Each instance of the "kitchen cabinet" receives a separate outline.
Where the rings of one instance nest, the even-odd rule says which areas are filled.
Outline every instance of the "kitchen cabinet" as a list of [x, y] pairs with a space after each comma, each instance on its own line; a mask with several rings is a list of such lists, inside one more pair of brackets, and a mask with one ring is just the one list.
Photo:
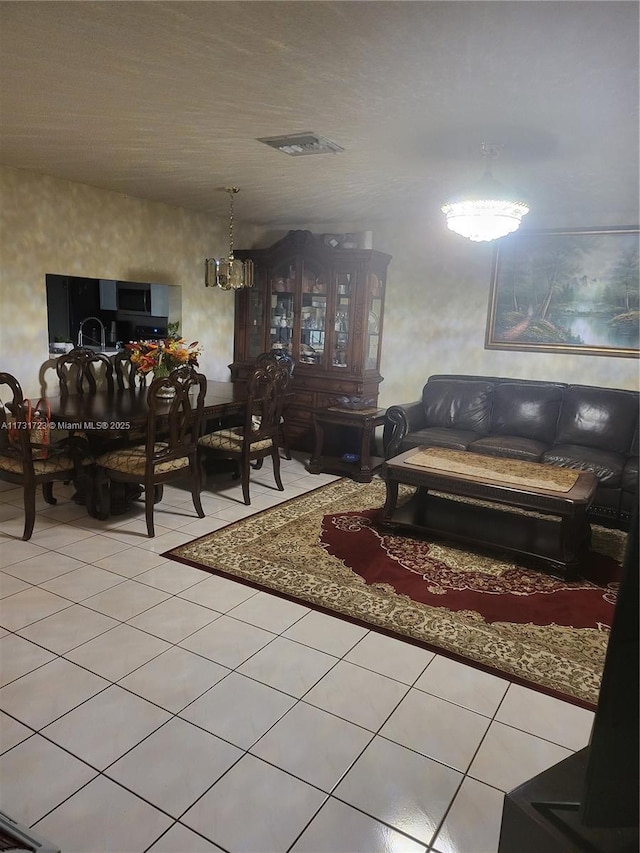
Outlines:
[[117, 284], [116, 280], [99, 279], [99, 288], [100, 306], [101, 310], [106, 310], [113, 311], [117, 310]]
[[164, 284], [150, 284], [150, 312], [152, 316], [159, 317], [167, 317], [169, 313], [169, 286]]
[[235, 316], [234, 360], [230, 366], [232, 382], [245, 382], [259, 354], [273, 349], [284, 351], [294, 359], [293, 399], [287, 410], [286, 436], [290, 447], [311, 451], [314, 445], [313, 412], [343, 402], [345, 398], [363, 398], [376, 407], [381, 376], [380, 367], [386, 276], [391, 256], [374, 250], [334, 248], [309, 231], [295, 230], [267, 249], [236, 250], [235, 257], [254, 261], [254, 287], [236, 291]]

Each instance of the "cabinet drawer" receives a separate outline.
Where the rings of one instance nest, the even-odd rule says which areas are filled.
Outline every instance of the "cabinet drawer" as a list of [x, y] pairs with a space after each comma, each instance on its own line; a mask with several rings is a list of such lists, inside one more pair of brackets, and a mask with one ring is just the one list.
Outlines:
[[294, 401], [291, 405], [298, 406], [306, 406], [310, 408], [314, 408], [316, 403], [316, 394], [312, 391], [300, 391], [296, 388], [295, 392]]

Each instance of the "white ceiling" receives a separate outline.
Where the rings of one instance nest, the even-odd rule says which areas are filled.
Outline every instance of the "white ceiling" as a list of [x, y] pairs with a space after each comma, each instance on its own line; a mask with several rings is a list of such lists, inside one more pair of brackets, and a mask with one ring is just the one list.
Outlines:
[[[351, 221], [363, 229], [381, 219], [436, 210], [450, 193], [479, 179], [482, 169], [480, 142], [501, 142], [507, 147], [493, 169], [496, 178], [525, 192], [538, 215], [551, 211], [599, 225], [604, 215], [638, 216], [638, 4], [634, 2], [400, 2], [305, 2], [4, 2], [0, 3], [0, 163], [200, 211], [227, 215], [228, 197], [222, 189], [234, 183], [242, 188], [235, 205], [238, 219], [269, 227], [290, 223]], [[258, 137], [296, 133], [311, 130], [342, 145], [344, 153], [291, 158], [256, 141]]]

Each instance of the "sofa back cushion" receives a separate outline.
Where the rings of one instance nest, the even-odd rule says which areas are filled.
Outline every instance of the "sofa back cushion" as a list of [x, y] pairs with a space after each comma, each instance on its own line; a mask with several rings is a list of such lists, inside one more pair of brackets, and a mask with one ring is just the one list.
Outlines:
[[638, 394], [632, 391], [573, 385], [568, 387], [562, 404], [556, 444], [576, 444], [625, 454], [629, 454], [638, 420]]
[[471, 430], [476, 433], [483, 434], [489, 432], [493, 383], [484, 381], [448, 379], [430, 379], [424, 387], [422, 398], [426, 416], [426, 427], [445, 427]]
[[563, 385], [544, 384], [536, 385], [527, 383], [505, 382], [497, 385], [494, 391], [491, 424], [491, 433], [498, 435], [511, 435], [535, 440], [550, 445], [554, 443], [563, 393]]

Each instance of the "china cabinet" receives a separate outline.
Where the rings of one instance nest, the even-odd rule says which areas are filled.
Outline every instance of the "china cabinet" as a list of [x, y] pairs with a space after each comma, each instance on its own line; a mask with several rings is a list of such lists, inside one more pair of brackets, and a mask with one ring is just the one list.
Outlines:
[[311, 451], [314, 446], [313, 411], [359, 398], [371, 406], [377, 405], [379, 385], [383, 378], [379, 372], [381, 351], [386, 273], [391, 256], [374, 250], [334, 248], [309, 231], [294, 230], [269, 248], [235, 251], [236, 257], [254, 261], [255, 281], [253, 288], [236, 291], [234, 357], [231, 367], [232, 382], [245, 382], [258, 354], [277, 349], [291, 356], [295, 363], [293, 379], [293, 399], [287, 408], [286, 437], [290, 447]]

